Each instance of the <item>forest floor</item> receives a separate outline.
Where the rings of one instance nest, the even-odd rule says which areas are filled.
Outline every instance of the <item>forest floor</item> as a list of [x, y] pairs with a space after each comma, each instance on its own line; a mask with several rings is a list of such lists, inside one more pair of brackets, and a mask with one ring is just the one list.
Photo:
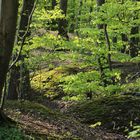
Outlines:
[[37, 103], [27, 102], [8, 102], [7, 105], [8, 108], [5, 110], [7, 115], [11, 118], [16, 121], [18, 126], [23, 130], [24, 130], [26, 135], [31, 135], [29, 136], [33, 137], [38, 140], [38, 139], [47, 140], [47, 139], [52, 140], [79, 140], [106, 140], [123, 140], [127, 139], [126, 137], [120, 134], [112, 133], [102, 128], [95, 128], [89, 127], [89, 125], [81, 123], [80, 121], [72, 116], [63, 113], [57, 110], [54, 111], [47, 107], [43, 105]]
[[20, 128], [26, 137], [25, 139], [30, 140], [34, 139], [37, 140], [41, 139], [42, 140], [127, 140], [125, 139], [132, 140], [137, 140], [133, 139], [127, 138], [127, 132], [124, 130], [132, 130], [132, 125], [140, 122], [139, 118], [140, 114], [140, 98], [138, 97], [114, 95], [113, 96], [109, 96], [96, 98], [91, 100], [88, 100], [84, 102], [60, 101], [52, 101], [46, 102], [45, 100], [41, 104], [39, 103], [27, 101], [6, 101], [5, 111], [8, 116], [17, 122], [17, 127]]

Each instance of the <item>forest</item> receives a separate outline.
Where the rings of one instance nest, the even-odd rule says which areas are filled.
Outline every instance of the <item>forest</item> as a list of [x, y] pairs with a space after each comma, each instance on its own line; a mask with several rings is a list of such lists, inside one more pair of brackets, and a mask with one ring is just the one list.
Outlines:
[[140, 140], [140, 18], [140, 0], [0, 0], [0, 140]]

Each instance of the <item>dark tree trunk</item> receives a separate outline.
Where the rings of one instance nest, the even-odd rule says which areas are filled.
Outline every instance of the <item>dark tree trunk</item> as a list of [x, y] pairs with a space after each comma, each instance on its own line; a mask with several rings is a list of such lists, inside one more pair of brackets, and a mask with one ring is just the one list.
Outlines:
[[102, 6], [105, 2], [105, 0], [97, 0], [97, 6]]
[[[16, 29], [17, 16], [18, 8], [18, 0], [2, 0], [2, 5], [0, 5], [1, 14], [0, 17], [0, 50], [0, 99], [2, 98], [2, 94], [5, 81], [7, 72], [8, 70], [9, 63], [11, 56], [14, 44]], [[2, 120], [3, 117], [2, 108], [0, 108], [0, 119]], [[1, 106], [3, 106], [4, 102], [3, 103], [2, 101]]]
[[52, 0], [52, 9], [54, 9], [57, 4], [56, 0]]
[[12, 100], [17, 100], [18, 98], [19, 88], [19, 84], [20, 80], [19, 82], [20, 76], [20, 72], [19, 74], [20, 68], [21, 67], [17, 66], [14, 65], [10, 72], [10, 76], [8, 88], [8, 94], [7, 99]]
[[[91, 0], [91, 5], [89, 9], [89, 13], [91, 14], [93, 11], [93, 0]], [[91, 23], [92, 17], [91, 16], [90, 14], [89, 18], [89, 26]]]
[[[67, 39], [68, 40], [69, 39], [67, 31], [67, 26], [68, 24], [66, 19], [64, 17], [63, 19], [59, 19], [58, 28], [58, 35], [59, 35]], [[66, 18], [67, 8], [67, 4], [68, 0], [60, 0], [60, 9], [62, 10], [62, 14], [66, 15], [65, 16]]]
[[117, 37], [113, 37], [112, 40], [113, 43], [117, 43]]
[[[8, 99], [17, 100], [15, 99], [21, 98], [19, 99], [26, 97], [27, 99], [27, 95], [29, 95], [30, 84], [29, 75], [29, 71], [24, 61], [24, 57], [25, 59], [27, 55], [22, 55], [20, 56], [21, 66], [14, 66], [12, 70], [11, 71], [10, 79], [8, 89]], [[31, 14], [31, 13], [33, 9], [35, 0], [24, 0], [23, 3], [22, 12], [21, 10], [21, 15], [19, 23], [18, 32], [18, 36], [16, 41], [19, 46], [22, 45], [21, 42], [24, 43], [25, 43], [25, 39], [30, 36], [30, 31], [27, 31], [29, 27], [29, 21]], [[26, 95], [22, 95], [25, 94], [26, 92]]]
[[16, 27], [17, 14], [18, 0], [12, 0], [14, 1], [8, 0], [3, 0], [2, 3], [2, 12], [0, 22], [0, 50], [1, 48], [0, 57], [0, 99], [2, 95], [2, 92], [4, 84], [5, 81], [8, 68], [10, 59], [12, 53], [12, 49], [13, 49], [15, 35]]
[[[104, 25], [104, 31], [106, 42], [107, 47], [109, 52], [111, 51], [111, 46], [108, 33], [107, 29], [107, 25]], [[111, 59], [111, 55], [112, 54], [108, 53], [108, 60], [109, 70], [112, 71], [112, 64]]]
[[83, 1], [84, 0], [81, 0], [79, 1], [80, 5], [79, 3], [79, 8], [78, 15], [80, 16], [82, 11]]
[[[131, 57], [135, 57], [138, 56], [138, 53], [140, 49], [138, 45], [139, 45], [139, 37], [134, 35], [138, 35], [139, 34], [139, 30], [140, 26], [138, 25], [133, 25], [131, 29], [131, 35], [132, 35], [134, 36], [130, 38], [130, 55]], [[134, 20], [139, 18], [138, 15], [138, 13], [135, 13], [134, 17], [135, 15]], [[134, 0], [132, 1], [136, 3], [139, 1], [140, 1], [140, 0]]]
[[35, 0], [29, 0], [31, 1], [27, 0], [24, 0], [23, 3], [23, 7], [22, 8], [20, 20], [19, 25], [19, 29], [18, 30], [19, 32], [18, 33], [19, 37], [17, 41], [19, 42], [20, 41], [24, 39], [25, 41], [26, 37], [30, 36], [30, 32], [28, 30], [28, 35], [27, 33], [25, 38], [24, 36], [26, 31], [27, 31], [28, 27], [28, 22], [31, 15], [32, 17], [31, 13], [34, 6], [34, 4]]
[[29, 92], [31, 88], [30, 87], [30, 81], [29, 70], [27, 66], [27, 64], [26, 64], [24, 59], [27, 58], [27, 55], [22, 55], [21, 58], [22, 65], [21, 63], [20, 68], [20, 81], [19, 90], [19, 94], [18, 98], [21, 99], [29, 99], [30, 97], [30, 96]]
[[125, 44], [128, 40], [127, 35], [125, 34], [121, 34], [122, 41], [124, 42], [124, 43], [121, 50], [122, 53], [126, 53], [124, 52], [129, 53], [127, 52], [126, 51], [126, 45]]
[[[78, 11], [76, 17], [75, 29], [78, 29], [79, 27], [79, 23], [81, 19], [82, 18], [80, 18], [83, 4], [83, 0], [79, 0], [79, 4]], [[77, 30], [76, 32], [77, 36], [79, 36], [79, 32]]]
[[[49, 30], [54, 30], [55, 32], [58, 28], [57, 29], [58, 21], [56, 19], [52, 19], [50, 23], [49, 24]], [[50, 10], [54, 10], [57, 5], [57, 1], [55, 0], [51, 0], [51, 6]], [[49, 10], [48, 8], [47, 10]]]
[[76, 12], [75, 11], [77, 10], [76, 5], [76, 0], [73, 0], [71, 3], [71, 13], [69, 19], [70, 17], [70, 21], [69, 25], [70, 23], [69, 32], [74, 33], [75, 29], [76, 21]]
[[[139, 47], [138, 46], [139, 41], [139, 37], [131, 37], [130, 42], [130, 55], [131, 57], [135, 57], [138, 56]], [[133, 27], [132, 27], [131, 31], [131, 35], [135, 35], [139, 33], [139, 27], [137, 26]]]
[[[98, 7], [102, 6], [105, 2], [105, 0], [96, 0], [97, 4]], [[105, 25], [101, 24], [96, 25], [98, 26], [98, 29], [103, 29], [105, 27], [103, 26]]]

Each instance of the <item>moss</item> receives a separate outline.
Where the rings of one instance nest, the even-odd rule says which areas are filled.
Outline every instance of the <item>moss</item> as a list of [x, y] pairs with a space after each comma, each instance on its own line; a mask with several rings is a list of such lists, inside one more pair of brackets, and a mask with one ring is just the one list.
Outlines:
[[56, 112], [54, 112], [50, 109], [45, 106], [38, 103], [36, 103], [28, 101], [7, 101], [5, 105], [6, 108], [10, 108], [11, 111], [11, 109], [15, 109], [22, 110], [20, 111], [27, 113], [25, 112], [29, 113], [33, 113], [46, 116], [51, 116], [56, 115]]
[[97, 122], [101, 122], [103, 127], [104, 127], [111, 130], [113, 129], [115, 131], [123, 132], [126, 128], [131, 129], [130, 123], [132, 122], [134, 124], [139, 124], [140, 122], [140, 98], [136, 97], [129, 96], [111, 95], [113, 96], [104, 96], [106, 97], [101, 96], [92, 100], [93, 101], [88, 101], [79, 103], [68, 112], [73, 114], [81, 120], [79, 121], [92, 125], [90, 124], [94, 124]]
[[41, 93], [44, 96], [50, 99], [52, 99], [63, 95], [63, 91], [61, 87], [60, 86], [59, 87], [61, 78], [67, 75], [77, 73], [79, 69], [80, 68], [74, 67], [58, 67], [56, 68], [52, 69], [54, 70], [49, 70], [49, 71], [45, 69], [45, 70], [38, 71], [37, 75], [34, 76], [31, 81], [31, 85], [34, 90]]

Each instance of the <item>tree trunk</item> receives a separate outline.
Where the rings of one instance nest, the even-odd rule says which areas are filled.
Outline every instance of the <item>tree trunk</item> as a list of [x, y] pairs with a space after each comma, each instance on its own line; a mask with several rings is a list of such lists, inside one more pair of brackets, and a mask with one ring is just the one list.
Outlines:
[[[139, 37], [131, 37], [130, 40], [130, 55], [131, 57], [135, 57], [138, 56], [138, 52], [139, 50], [138, 45], [139, 41]], [[131, 31], [131, 35], [135, 35], [139, 33], [139, 27], [137, 26], [133, 27], [132, 27]]]
[[[26, 55], [22, 55], [20, 56], [21, 66], [14, 66], [12, 70], [11, 71], [10, 79], [8, 89], [8, 97], [6, 98], [10, 99], [15, 100], [19, 98], [21, 99], [25, 97], [26, 97], [27, 100], [27, 95], [29, 95], [30, 84], [29, 75], [29, 71], [24, 61], [24, 59], [28, 56]], [[16, 42], [19, 46], [22, 45], [21, 42], [25, 43], [26, 38], [30, 36], [30, 31], [27, 31], [29, 27], [29, 19], [31, 15], [34, 5], [35, 0], [24, 0], [23, 3], [22, 12], [21, 10], [21, 15], [19, 23], [18, 32], [18, 36], [16, 40]], [[26, 95], [22, 95], [25, 94], [26, 92]]]
[[52, 9], [54, 9], [57, 4], [56, 0], [52, 0]]
[[[105, 0], [98, 0], [96, 1], [97, 3], [98, 8], [99, 7], [103, 5], [105, 2]], [[103, 26], [105, 25], [101, 24], [96, 25], [98, 26], [98, 29], [103, 29], [105, 27]]]
[[[58, 21], [56, 19], [52, 19], [50, 23], [49, 24], [49, 30], [54, 30], [55, 32], [58, 28], [57, 29]], [[54, 10], [57, 5], [57, 1], [55, 0], [51, 0], [51, 6], [50, 10]], [[48, 10], [50, 9], [45, 9]]]
[[121, 50], [122, 53], [126, 53], [124, 52], [129, 53], [127, 52], [126, 51], [126, 45], [125, 44], [128, 40], [127, 35], [125, 34], [121, 34], [122, 41], [124, 42], [124, 43]]
[[20, 69], [19, 74], [20, 72], [20, 79], [19, 92], [18, 99], [29, 99], [30, 97], [30, 96], [29, 92], [31, 88], [30, 83], [29, 68], [28, 70], [27, 64], [26, 64], [24, 59], [27, 58], [27, 55], [22, 55], [21, 58], [21, 62]]
[[91, 26], [92, 15], [91, 17], [91, 15], [93, 11], [93, 0], [91, 0], [91, 3], [89, 11], [90, 15], [89, 16], [89, 26]]
[[[3, 0], [0, 2], [2, 2], [0, 6], [1, 15], [0, 16], [0, 49], [0, 98], [1, 100], [4, 85], [6, 77], [6, 76], [8, 69], [9, 63], [11, 56], [14, 44], [16, 29], [17, 16], [18, 8], [18, 0]], [[2, 120], [3, 117], [2, 108], [0, 108], [0, 119]]]
[[[135, 57], [139, 55], [138, 54], [140, 48], [138, 47], [139, 43], [139, 37], [137, 36], [138, 37], [134, 36], [140, 34], [139, 33], [139, 25], [133, 25], [131, 29], [131, 35], [133, 35], [133, 37], [130, 38], [130, 55], [131, 57]], [[134, 13], [137, 14], [133, 16], [137, 16], [133, 18], [135, 19], [133, 20], [138, 19], [138, 13]], [[136, 3], [140, 0], [132, 0]]]
[[17, 66], [14, 65], [10, 72], [10, 76], [8, 88], [8, 94], [7, 99], [12, 100], [17, 100], [18, 98], [19, 89], [19, 85], [20, 73], [19, 75], [20, 68], [21, 67]]
[[60, 9], [62, 10], [62, 14], [64, 14], [65, 18], [61, 19], [59, 19], [58, 28], [58, 35], [59, 35], [67, 39], [68, 40], [69, 39], [67, 31], [67, 22], [66, 18], [67, 8], [67, 4], [68, 0], [60, 0]]
[[[80, 18], [83, 4], [83, 0], [79, 0], [79, 4], [78, 11], [76, 17], [75, 25], [75, 29], [78, 29], [79, 27], [79, 23], [81, 19]], [[78, 37], [79, 35], [79, 34], [77, 30], [76, 33]]]
[[72, 2], [68, 5], [72, 6], [70, 8], [70, 12], [71, 14], [69, 16], [70, 20], [68, 21], [69, 25], [69, 32], [74, 33], [75, 29], [75, 24], [76, 26], [75, 22], [76, 24], [76, 13], [77, 9], [76, 4], [76, 0], [72, 0], [74, 1], [70, 1]]
[[[107, 81], [105, 77], [105, 74], [102, 62], [102, 59], [105, 59], [105, 56], [101, 55], [99, 56], [98, 57], [98, 62], [100, 74], [101, 80], [103, 84], [103, 86], [106, 86], [107, 85]], [[96, 10], [99, 10], [100, 6], [102, 6], [105, 2], [105, 0], [98, 0], [96, 1], [98, 9]], [[97, 27], [99, 30], [102, 29], [104, 29], [104, 24], [98, 24]], [[98, 47], [98, 42], [97, 45]], [[100, 39], [102, 39], [101, 37]]]

